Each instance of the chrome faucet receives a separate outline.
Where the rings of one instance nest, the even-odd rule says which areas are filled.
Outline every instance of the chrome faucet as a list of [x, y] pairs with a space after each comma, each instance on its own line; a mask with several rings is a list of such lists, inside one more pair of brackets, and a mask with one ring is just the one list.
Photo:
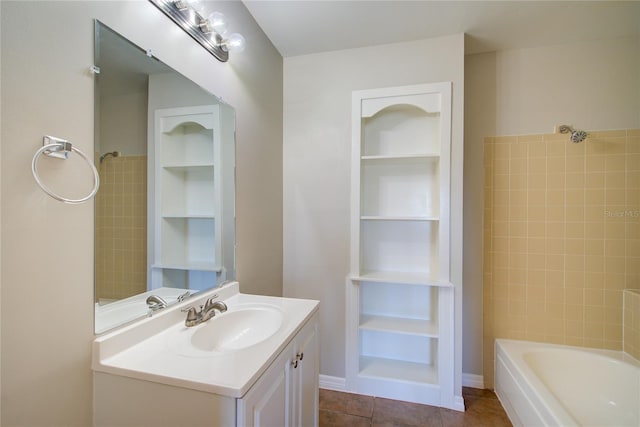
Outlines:
[[166, 308], [168, 305], [166, 301], [162, 298], [159, 296], [155, 295], [151, 295], [147, 298], [146, 303], [150, 311], [153, 312], [163, 308]]
[[206, 301], [204, 306], [202, 306], [200, 312], [194, 307], [189, 307], [181, 311], [187, 311], [187, 316], [185, 320], [185, 326], [190, 327], [195, 326], [208, 320], [215, 316], [215, 309], [222, 313], [227, 311], [228, 307], [223, 301], [215, 301], [216, 295], [215, 295]]
[[222, 313], [226, 312], [228, 308], [224, 302], [220, 301], [214, 301], [212, 297], [206, 301], [204, 308], [201, 310], [203, 321], [209, 320], [211, 318], [215, 316], [215, 309]]

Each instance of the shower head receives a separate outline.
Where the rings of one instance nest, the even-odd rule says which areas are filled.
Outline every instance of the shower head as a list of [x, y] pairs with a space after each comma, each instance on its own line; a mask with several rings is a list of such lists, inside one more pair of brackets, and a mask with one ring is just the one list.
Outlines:
[[114, 157], [118, 157], [122, 154], [118, 151], [114, 151], [112, 152], [108, 152], [100, 156], [99, 160], [100, 164], [104, 161], [106, 157], [110, 156]]
[[580, 130], [574, 130], [571, 126], [565, 125], [561, 125], [558, 129], [559, 132], [564, 134], [566, 133], [570, 133], [570, 140], [574, 143], [578, 143], [582, 142], [586, 139], [588, 135], [586, 131]]

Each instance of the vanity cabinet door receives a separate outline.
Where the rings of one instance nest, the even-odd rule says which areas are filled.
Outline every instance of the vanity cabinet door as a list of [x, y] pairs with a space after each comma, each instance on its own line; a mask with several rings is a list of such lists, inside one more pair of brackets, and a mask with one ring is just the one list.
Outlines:
[[237, 401], [237, 427], [318, 427], [318, 417], [319, 377], [318, 340], [318, 315], [314, 314], [312, 318], [308, 320], [300, 331], [280, 354], [275, 361], [245, 395]]
[[291, 394], [290, 383], [292, 361], [290, 356], [293, 351], [292, 345], [289, 345], [249, 391], [245, 396], [237, 401], [237, 426], [272, 427], [291, 427]]
[[317, 315], [314, 316], [296, 337], [294, 344], [295, 353], [293, 356], [292, 373], [291, 378], [292, 382], [293, 400], [291, 407], [292, 411], [293, 426], [298, 427], [307, 427], [318, 426], [319, 371], [318, 352], [318, 326]]

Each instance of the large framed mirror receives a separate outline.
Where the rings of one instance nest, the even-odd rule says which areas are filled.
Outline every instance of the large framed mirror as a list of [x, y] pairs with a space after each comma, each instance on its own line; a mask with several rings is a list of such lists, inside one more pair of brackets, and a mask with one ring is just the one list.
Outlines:
[[95, 201], [95, 332], [100, 333], [157, 311], [191, 295], [235, 278], [235, 114], [233, 108], [97, 20], [95, 26], [95, 161], [102, 182]]

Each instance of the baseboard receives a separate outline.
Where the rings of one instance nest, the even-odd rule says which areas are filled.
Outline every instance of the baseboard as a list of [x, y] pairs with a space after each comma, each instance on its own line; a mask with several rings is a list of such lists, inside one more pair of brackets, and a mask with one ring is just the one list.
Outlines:
[[484, 378], [482, 375], [472, 374], [462, 373], [462, 386], [465, 387], [475, 388], [480, 389], [484, 389]]
[[329, 376], [320, 374], [319, 377], [319, 388], [337, 391], [346, 391], [346, 380], [345, 378]]
[[[341, 377], [337, 377], [325, 375], [319, 375], [319, 384], [320, 388], [338, 391], [346, 391], [346, 379]], [[484, 389], [484, 378], [482, 375], [462, 373], [462, 386], [467, 387], [480, 389]]]
[[465, 405], [464, 400], [462, 396], [455, 396], [454, 399], [454, 407], [450, 409], [453, 409], [462, 412], [466, 411], [465, 410]]

